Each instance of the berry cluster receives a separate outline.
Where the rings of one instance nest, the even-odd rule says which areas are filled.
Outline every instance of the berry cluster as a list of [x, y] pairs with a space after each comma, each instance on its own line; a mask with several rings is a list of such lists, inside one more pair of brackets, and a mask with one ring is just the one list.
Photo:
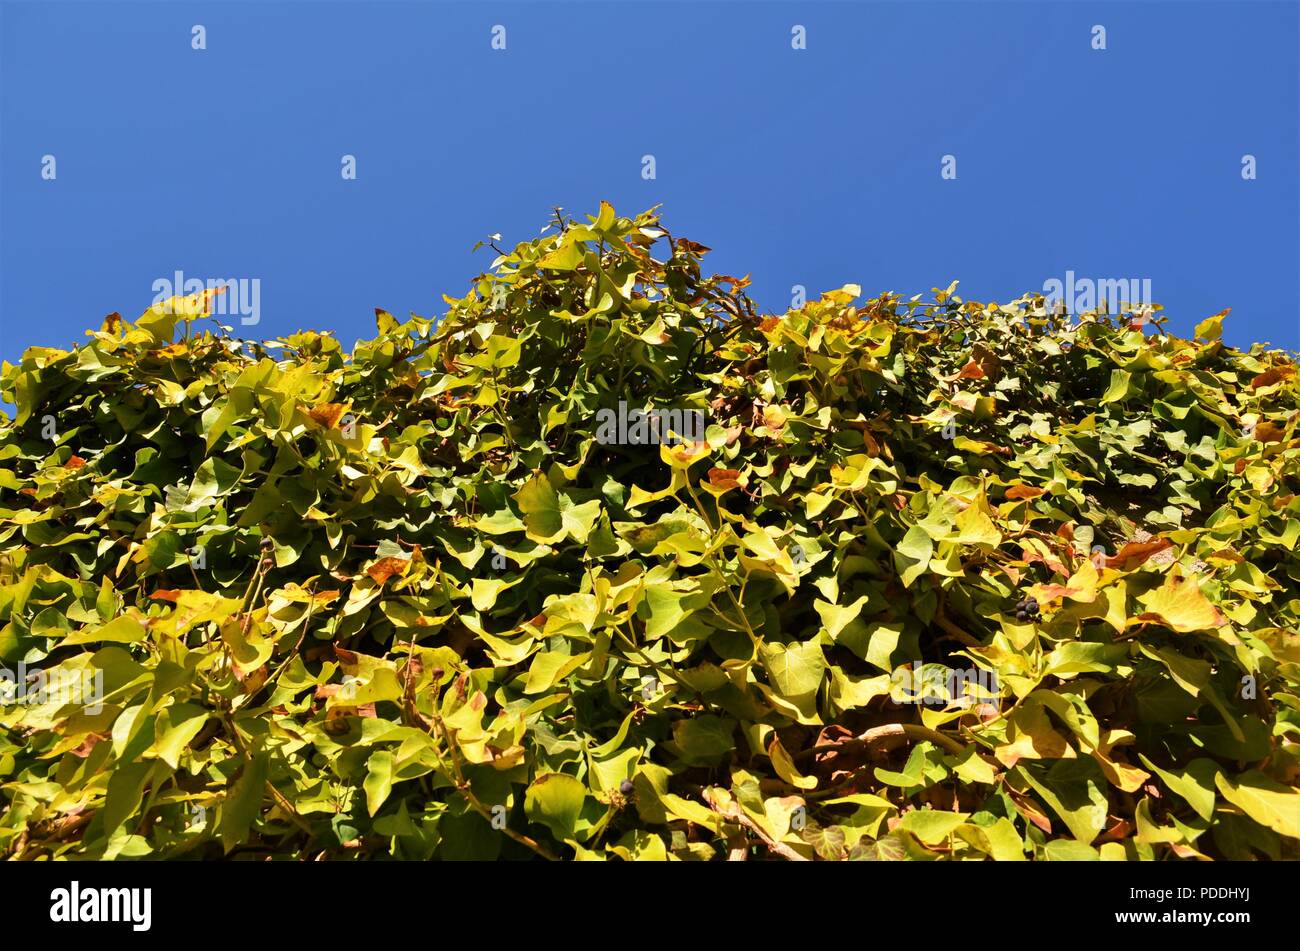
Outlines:
[[1025, 622], [1037, 618], [1040, 609], [1037, 601], [1031, 597], [1027, 597], [1016, 605], [1016, 617], [1019, 622]]

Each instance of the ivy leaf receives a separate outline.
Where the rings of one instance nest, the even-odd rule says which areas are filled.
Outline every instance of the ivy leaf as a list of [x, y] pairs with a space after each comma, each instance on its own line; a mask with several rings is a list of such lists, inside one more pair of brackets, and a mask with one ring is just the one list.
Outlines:
[[1220, 769], [1213, 760], [1202, 758], [1191, 761], [1184, 770], [1162, 769], [1145, 756], [1140, 756], [1142, 762], [1150, 769], [1177, 795], [1186, 801], [1201, 818], [1208, 821], [1213, 817], [1216, 798], [1215, 790]]
[[904, 585], [909, 586], [923, 573], [927, 570], [933, 550], [933, 540], [920, 526], [911, 526], [896, 548], [894, 555], [895, 566]]
[[1085, 844], [1091, 844], [1104, 828], [1109, 806], [1106, 794], [1106, 782], [1099, 766], [1093, 759], [1076, 757], [1072, 759], [1059, 759], [1045, 767], [1040, 764], [1023, 763], [1015, 767], [1015, 772], [1029, 784], [1066, 825], [1077, 840]]
[[537, 777], [528, 788], [525, 797], [525, 812], [531, 822], [537, 822], [547, 826], [559, 839], [572, 839], [576, 837], [579, 821], [586, 797], [586, 787], [578, 780], [565, 774], [549, 773]]
[[539, 474], [534, 476], [515, 493], [514, 497], [522, 513], [527, 537], [533, 541], [546, 544], [569, 538], [581, 544], [585, 544], [600, 513], [600, 500], [594, 500], [575, 505], [568, 496], [557, 493], [546, 478]]
[[1300, 792], [1275, 781], [1257, 770], [1249, 770], [1234, 779], [1220, 772], [1215, 774], [1215, 783], [1225, 799], [1245, 812], [1250, 818], [1282, 835], [1300, 840]]
[[969, 817], [965, 813], [926, 809], [919, 809], [909, 812], [903, 816], [899, 827], [915, 835], [919, 840], [928, 845], [943, 844]]
[[391, 752], [386, 750], [378, 750], [371, 754], [367, 766], [367, 773], [363, 786], [366, 796], [368, 814], [373, 817], [382, 806], [391, 793], [393, 781], [393, 760]]
[[1129, 623], [1146, 621], [1160, 624], [1180, 633], [1186, 633], [1216, 628], [1225, 624], [1226, 620], [1221, 613], [1202, 593], [1195, 576], [1177, 577], [1171, 572], [1161, 587], [1138, 598], [1148, 610]]
[[250, 827], [259, 812], [265, 793], [270, 753], [261, 750], [245, 762], [238, 778], [228, 791], [220, 808], [219, 830], [222, 843], [227, 852], [247, 839]]

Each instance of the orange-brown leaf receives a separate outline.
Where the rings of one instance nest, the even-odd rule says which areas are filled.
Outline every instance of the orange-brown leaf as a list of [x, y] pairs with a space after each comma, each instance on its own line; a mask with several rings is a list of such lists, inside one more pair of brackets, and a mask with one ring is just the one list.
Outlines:
[[333, 403], [322, 403], [308, 411], [309, 417], [320, 425], [326, 428], [334, 428], [342, 417], [346, 410], [345, 404]]
[[382, 585], [393, 576], [405, 573], [410, 565], [410, 560], [393, 557], [385, 557], [366, 569], [366, 573], [378, 584]]
[[1105, 557], [1103, 561], [1104, 567], [1125, 570], [1132, 570], [1145, 562], [1154, 555], [1172, 547], [1172, 542], [1164, 538], [1155, 538], [1145, 542], [1130, 542], [1124, 545], [1116, 555]]
[[1252, 389], [1258, 389], [1289, 378], [1295, 374], [1294, 366], [1279, 366], [1270, 369], [1253, 378], [1250, 384]]
[[709, 481], [716, 488], [726, 490], [739, 487], [740, 483], [739, 479], [740, 475], [740, 470], [719, 468], [711, 468], [708, 472]]
[[1029, 499], [1037, 498], [1045, 493], [1043, 489], [1026, 485], [1013, 485], [1005, 492], [1005, 497], [1012, 500]]
[[1255, 427], [1254, 432], [1255, 437], [1262, 443], [1280, 442], [1285, 436], [1285, 430], [1273, 423], [1265, 421], [1260, 423]]

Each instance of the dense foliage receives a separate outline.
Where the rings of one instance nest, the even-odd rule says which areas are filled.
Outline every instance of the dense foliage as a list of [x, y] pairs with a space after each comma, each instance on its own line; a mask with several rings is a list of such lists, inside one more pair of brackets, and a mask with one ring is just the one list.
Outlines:
[[[1220, 342], [1222, 314], [1201, 323], [1194, 341], [1168, 334], [1158, 313], [1055, 315], [1039, 295], [987, 307], [938, 289], [932, 302], [842, 288], [778, 317], [757, 314], [741, 279], [703, 272], [704, 246], [668, 235], [653, 212], [624, 219], [602, 204], [599, 215], [502, 252], [440, 321], [378, 313], [378, 335], [347, 352], [326, 333], [247, 343], [206, 315], [212, 292], [155, 305], [132, 325], [113, 314], [74, 351], [34, 348], [3, 370], [3, 396], [17, 407], [0, 425], [0, 663], [15, 674], [0, 713], [0, 851], [11, 857], [635, 858], [1112, 859], [1296, 857], [1300, 852], [1300, 439], [1300, 385], [1291, 355], [1257, 346], [1244, 353]], [[703, 442], [597, 438], [598, 417], [625, 407], [707, 412]], [[100, 679], [101, 701], [22, 689]], [[947, 670], [975, 673], [953, 690]]]

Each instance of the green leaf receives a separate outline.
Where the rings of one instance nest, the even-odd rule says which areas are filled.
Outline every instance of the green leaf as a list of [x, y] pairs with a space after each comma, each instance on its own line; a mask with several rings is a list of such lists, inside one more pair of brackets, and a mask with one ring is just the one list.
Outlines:
[[710, 714], [704, 714], [688, 719], [680, 719], [673, 722], [673, 746], [684, 764], [704, 766], [716, 764], [735, 749], [734, 735], [735, 721]]
[[586, 797], [586, 787], [578, 780], [565, 774], [549, 773], [540, 776], [527, 788], [525, 799], [525, 812], [529, 821], [543, 824], [560, 840], [574, 839]]
[[135, 814], [140, 806], [145, 785], [153, 770], [153, 764], [148, 762], [121, 764], [109, 776], [105, 798], [103, 819], [105, 835], [111, 836], [118, 828]]
[[1043, 849], [1043, 859], [1049, 861], [1099, 861], [1101, 857], [1098, 851], [1086, 843], [1076, 840], [1069, 840], [1059, 839], [1048, 842]]
[[174, 704], [162, 712], [157, 723], [158, 739], [152, 748], [159, 758], [173, 769], [178, 769], [181, 754], [208, 721], [210, 713], [200, 705], [189, 703]]
[[269, 753], [261, 751], [246, 760], [238, 778], [228, 791], [220, 808], [219, 834], [226, 853], [247, 839], [250, 827], [260, 811], [268, 775]]
[[544, 693], [552, 688], [575, 670], [584, 665], [590, 660], [590, 652], [572, 656], [562, 652], [542, 652], [535, 655], [528, 672], [524, 693], [530, 695]]
[[1180, 771], [1162, 769], [1145, 756], [1140, 756], [1142, 762], [1158, 776], [1171, 791], [1186, 801], [1201, 818], [1209, 821], [1213, 816], [1216, 799], [1215, 788], [1220, 769], [1214, 761], [1203, 758], [1194, 760]]
[[831, 638], [836, 639], [842, 630], [852, 621], [858, 618], [869, 599], [868, 595], [863, 595], [848, 605], [838, 606], [828, 602], [820, 600], [815, 602], [814, 607], [821, 619], [824, 627]]
[[759, 650], [761, 659], [767, 672], [772, 691], [779, 697], [810, 716], [815, 713], [815, 699], [826, 670], [826, 660], [820, 644], [816, 640], [788, 645], [776, 644], [761, 644]]
[[122, 615], [105, 625], [95, 628], [84, 628], [63, 639], [62, 644], [67, 646], [96, 643], [134, 643], [144, 640], [147, 635], [145, 628], [134, 616]]
[[1108, 811], [1107, 784], [1099, 766], [1092, 758], [1080, 757], [1052, 761], [1050, 767], [1024, 760], [1014, 769], [1063, 821], [1078, 841], [1089, 844], [1099, 835], [1104, 827]]
[[1132, 390], [1131, 383], [1131, 374], [1127, 371], [1120, 369], [1112, 369], [1110, 375], [1110, 384], [1100, 401], [1101, 406], [1118, 402], [1122, 402], [1130, 396]]
[[1277, 782], [1257, 770], [1250, 770], [1233, 779], [1220, 772], [1215, 774], [1215, 783], [1225, 799], [1245, 812], [1250, 818], [1282, 835], [1295, 839], [1300, 839], [1300, 792]]
[[371, 754], [367, 764], [367, 774], [363, 784], [366, 797], [368, 814], [373, 817], [391, 794], [393, 782], [393, 757], [389, 750], [378, 750]]
[[177, 533], [170, 531], [162, 531], [146, 540], [143, 545], [141, 550], [149, 565], [156, 570], [166, 570], [174, 565], [183, 546], [183, 541]]
[[968, 818], [968, 814], [926, 809], [910, 811], [901, 820], [900, 827], [916, 836], [919, 840], [928, 845], [943, 844]]
[[[957, 834], [974, 845], [997, 861], [1026, 861], [1024, 841], [1013, 822], [1006, 818], [1000, 817], [990, 824], [980, 825], [968, 823], [958, 828]], [[1073, 840], [1056, 840], [1068, 842]]]
[[927, 568], [933, 551], [933, 540], [920, 526], [912, 526], [900, 541], [894, 554], [895, 566], [904, 585], [909, 587]]
[[522, 513], [527, 535], [531, 540], [542, 543], [552, 543], [568, 537], [579, 543], [585, 544], [600, 513], [600, 503], [598, 499], [575, 505], [566, 495], [559, 495], [545, 477], [536, 474], [513, 495]]

